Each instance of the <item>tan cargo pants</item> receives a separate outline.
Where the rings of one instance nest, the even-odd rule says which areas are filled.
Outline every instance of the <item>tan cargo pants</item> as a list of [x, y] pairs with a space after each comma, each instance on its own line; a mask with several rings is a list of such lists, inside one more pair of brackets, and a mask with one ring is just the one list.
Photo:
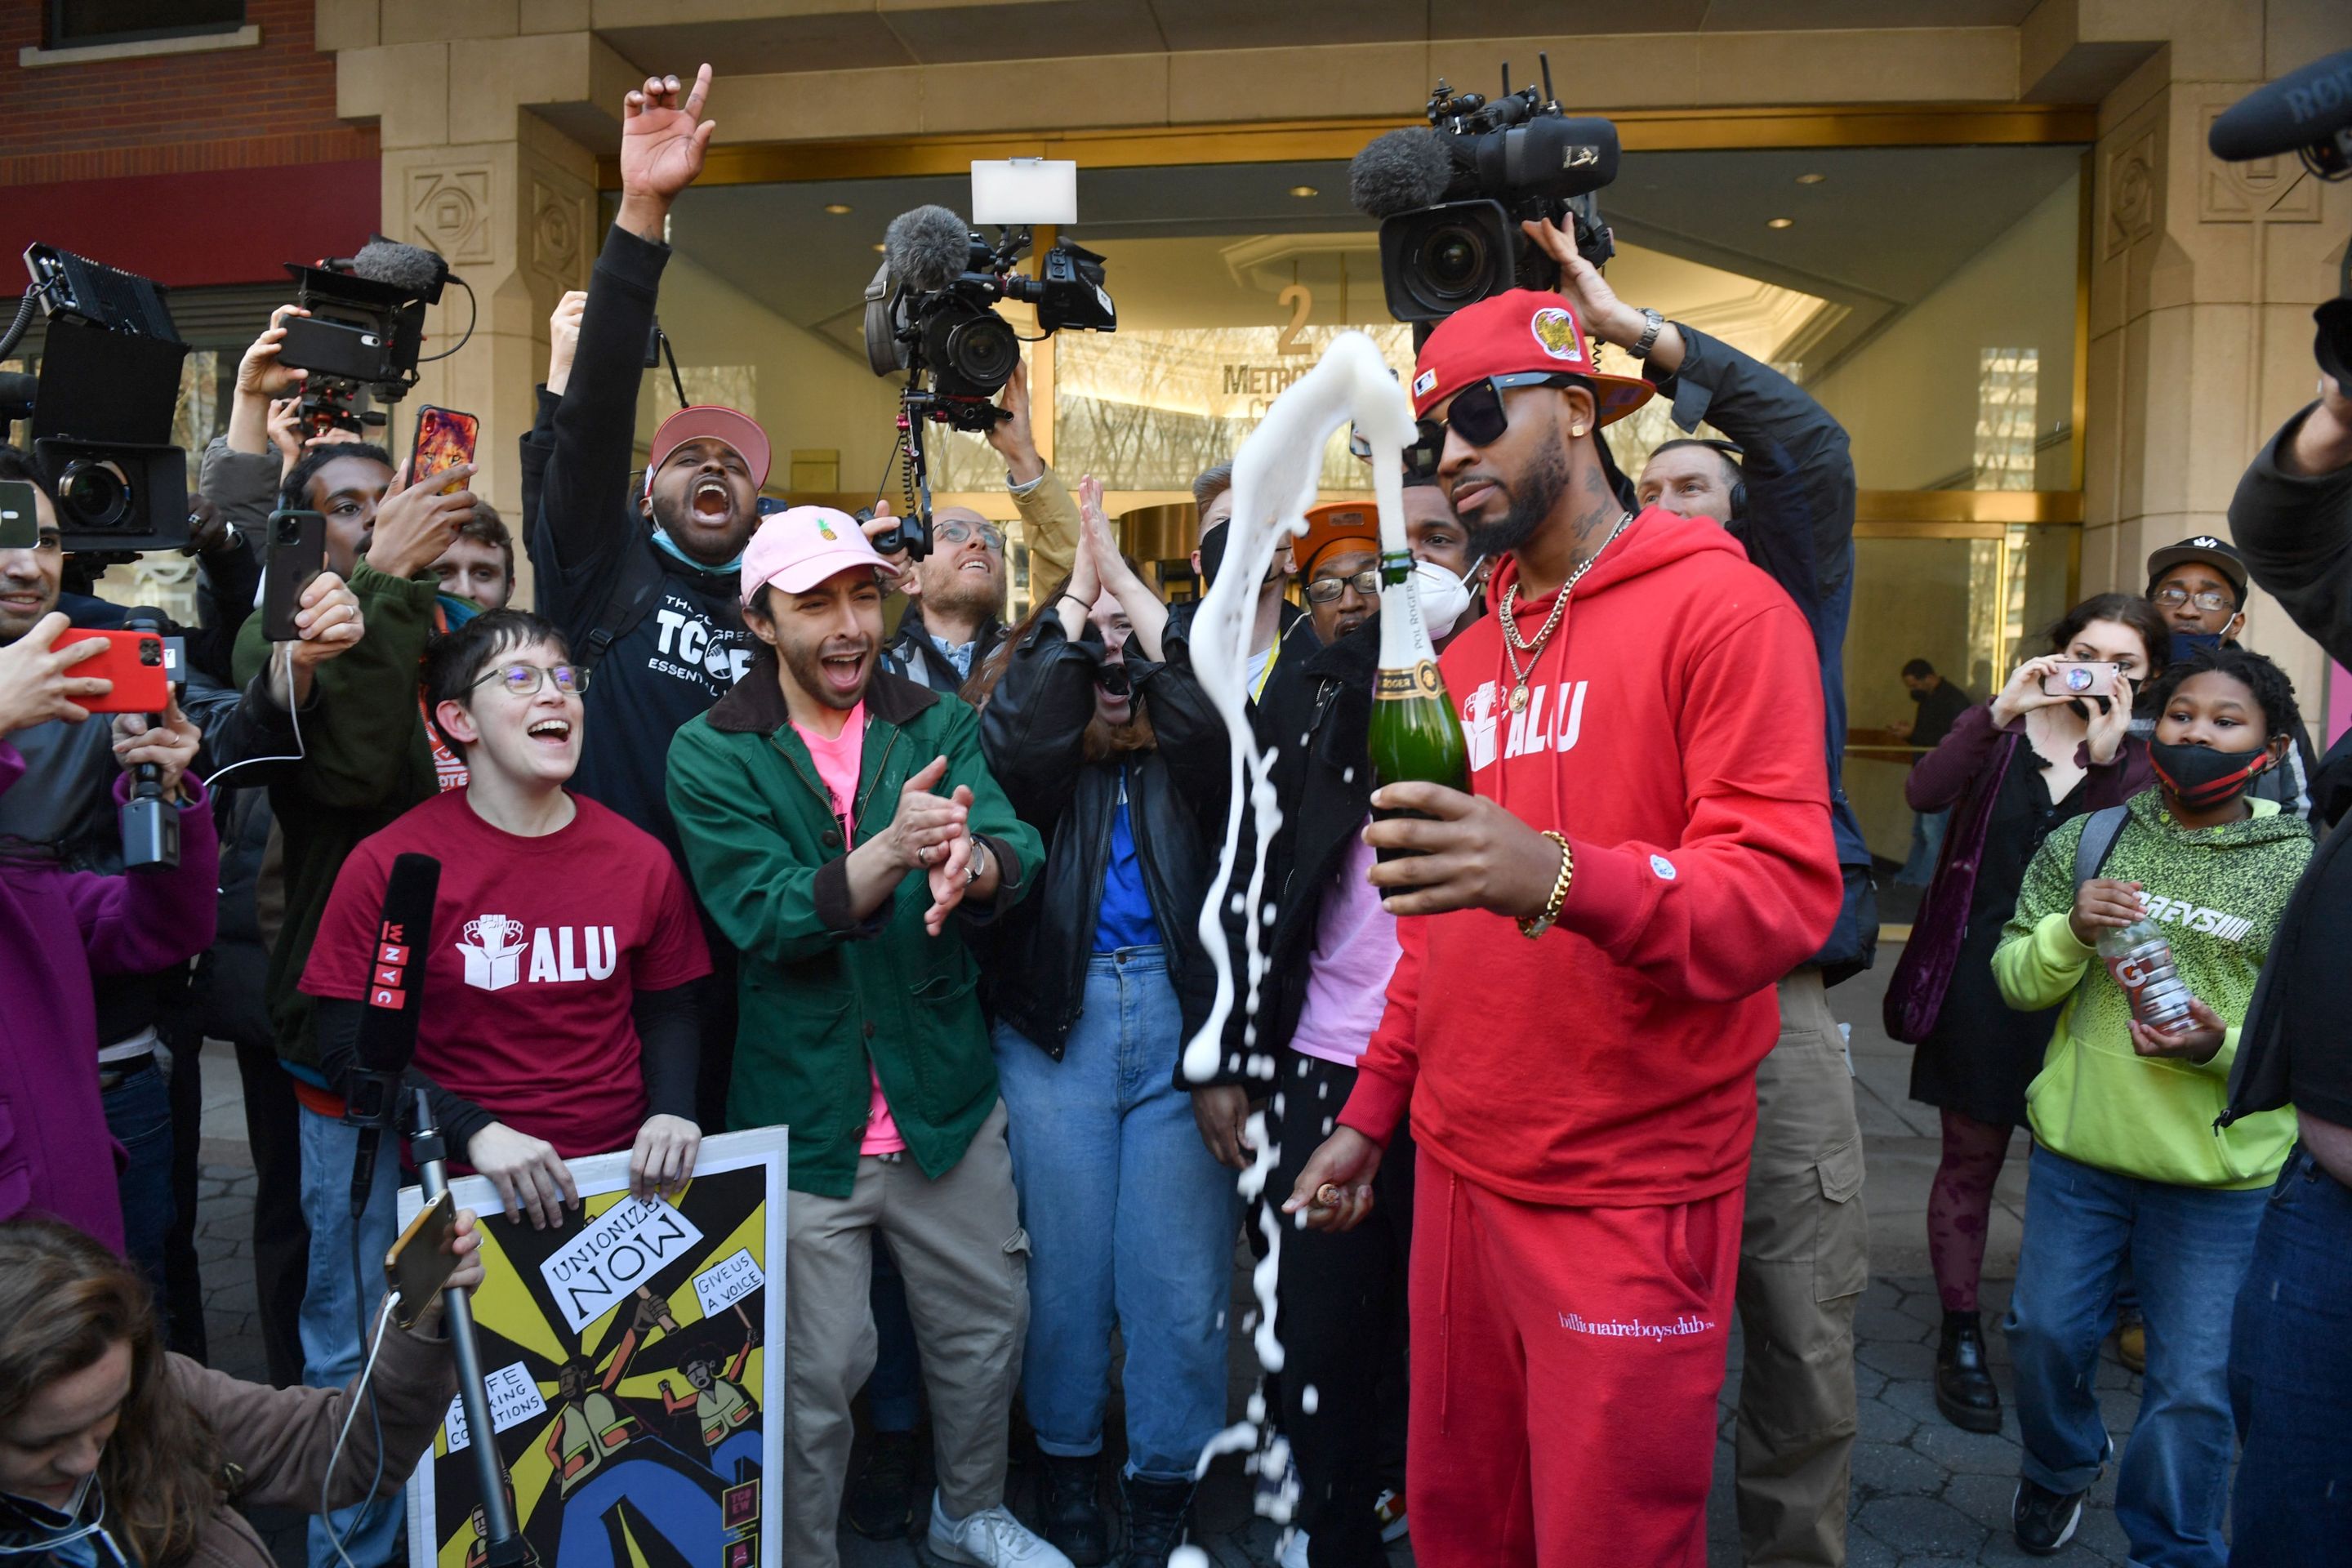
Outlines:
[[837, 1522], [854, 1437], [851, 1402], [875, 1365], [878, 1341], [868, 1301], [874, 1237], [887, 1237], [905, 1283], [929, 1404], [940, 1499], [957, 1519], [1003, 1501], [1008, 1454], [1008, 1422], [1027, 1323], [1027, 1237], [1020, 1223], [1001, 1100], [955, 1167], [932, 1182], [911, 1159], [861, 1158], [852, 1194], [843, 1200], [793, 1191], [787, 1203], [787, 1395], [782, 1561], [798, 1568], [838, 1568]]
[[1852, 1447], [1857, 1428], [1853, 1327], [1856, 1306], [1867, 1280], [1868, 1228], [1862, 1201], [1863, 1152], [1851, 1074], [1818, 968], [1806, 968], [1780, 983], [1781, 1034], [1757, 1073], [1759, 1117], [1747, 1194], [1737, 1295], [1744, 1350], [1736, 1425], [1736, 1502], [1744, 1557], [1750, 1568], [1837, 1568], [1844, 1563]]

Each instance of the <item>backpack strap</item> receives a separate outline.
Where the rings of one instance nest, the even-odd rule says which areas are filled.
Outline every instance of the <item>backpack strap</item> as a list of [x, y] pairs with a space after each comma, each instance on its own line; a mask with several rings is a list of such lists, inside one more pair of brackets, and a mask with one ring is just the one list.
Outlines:
[[2094, 812], [2086, 818], [2074, 858], [2074, 875], [2076, 887], [2098, 876], [2129, 816], [2127, 805], [2115, 805]]
[[627, 635], [642, 622], [662, 592], [663, 574], [656, 569], [621, 583], [600, 613], [586, 639], [583, 668], [593, 670], [614, 643]]

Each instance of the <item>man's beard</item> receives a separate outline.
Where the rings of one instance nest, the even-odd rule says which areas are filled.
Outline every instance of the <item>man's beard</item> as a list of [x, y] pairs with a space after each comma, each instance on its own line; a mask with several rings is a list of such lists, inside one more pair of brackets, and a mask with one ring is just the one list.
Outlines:
[[971, 615], [983, 619], [993, 617], [1003, 605], [1003, 584], [994, 570], [985, 574], [965, 573], [960, 566], [935, 585], [926, 584], [919, 599], [923, 605], [949, 612]]
[[877, 666], [871, 660], [872, 649], [870, 642], [864, 650], [867, 660], [857, 689], [845, 694], [835, 689], [826, 679], [823, 660], [826, 644], [778, 646], [777, 652], [793, 678], [804, 692], [820, 702], [845, 711], [855, 708], [862, 700]]
[[1540, 444], [1528, 470], [1514, 482], [1503, 487], [1510, 503], [1501, 521], [1489, 524], [1465, 514], [1461, 520], [1473, 554], [1491, 559], [1523, 545], [1552, 512], [1571, 481], [1565, 448], [1556, 444]]

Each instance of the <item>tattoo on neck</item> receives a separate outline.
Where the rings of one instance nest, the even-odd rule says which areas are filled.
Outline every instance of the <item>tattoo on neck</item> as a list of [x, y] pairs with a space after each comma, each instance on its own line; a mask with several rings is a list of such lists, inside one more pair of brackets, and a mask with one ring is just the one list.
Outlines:
[[1587, 468], [1581, 488], [1586, 494], [1573, 523], [1575, 542], [1570, 566], [1580, 565], [1599, 549], [1622, 510], [1598, 466]]

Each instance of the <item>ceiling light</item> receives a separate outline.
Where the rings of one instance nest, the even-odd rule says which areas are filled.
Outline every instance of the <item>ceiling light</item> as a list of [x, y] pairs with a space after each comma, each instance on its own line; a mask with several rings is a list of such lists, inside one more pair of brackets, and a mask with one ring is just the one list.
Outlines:
[[1305, 184], [1299, 184], [1289, 188], [1288, 194], [1296, 198], [1305, 199], [1316, 197], [1319, 195], [1319, 190], [1316, 187]]
[[1815, 185], [1825, 182], [1828, 176], [1820, 173], [1808, 173], [1797, 176], [1796, 183], [1804, 185]]
[[837, 216], [843, 216], [850, 214], [853, 209], [849, 205], [841, 203], [831, 203], [824, 205], [824, 211], [829, 215]]
[[1777, 216], [1768, 220], [1767, 226], [1776, 230], [1783, 230], [1793, 226], [1794, 219], [1784, 216]]

